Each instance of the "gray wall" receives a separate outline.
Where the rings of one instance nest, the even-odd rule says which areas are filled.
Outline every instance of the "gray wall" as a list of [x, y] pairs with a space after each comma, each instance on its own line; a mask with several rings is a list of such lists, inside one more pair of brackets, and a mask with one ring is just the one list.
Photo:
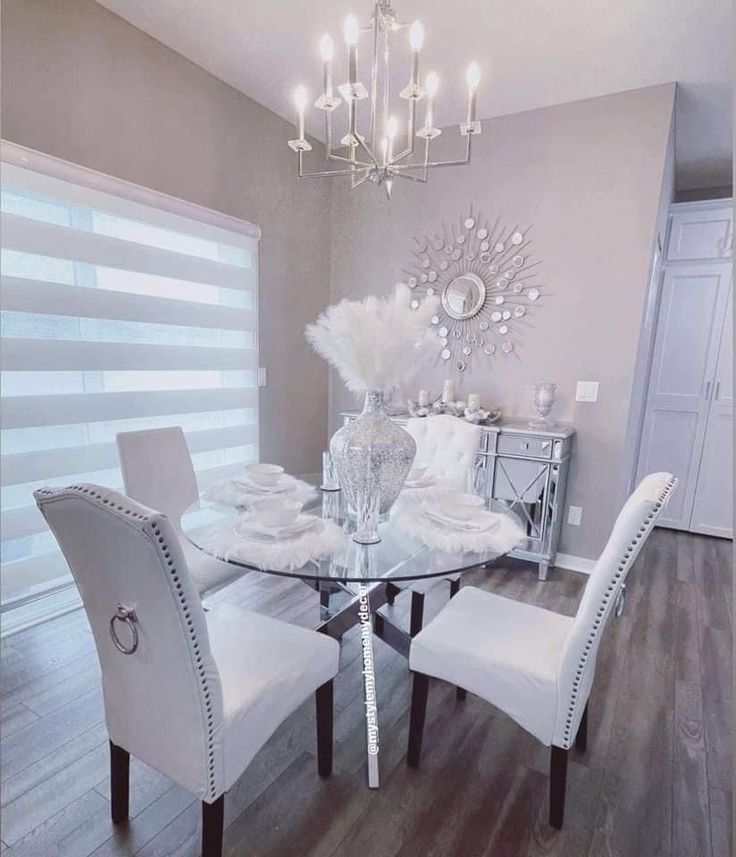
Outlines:
[[[671, 177], [664, 179], [675, 91], [674, 85], [665, 85], [486, 121], [470, 167], [436, 171], [426, 186], [397, 182], [390, 204], [383, 198], [381, 189], [364, 186], [354, 192], [336, 185], [332, 262], [333, 299], [387, 291], [401, 276], [401, 264], [411, 260], [412, 237], [430, 233], [474, 206], [492, 220], [499, 214], [508, 225], [533, 223], [532, 253], [540, 260], [545, 296], [530, 314], [524, 340], [516, 355], [473, 365], [460, 379], [461, 393], [480, 392], [485, 399], [501, 403], [508, 415], [528, 416], [532, 411], [529, 385], [538, 380], [553, 380], [560, 386], [553, 417], [574, 423], [578, 431], [567, 501], [584, 508], [582, 527], [564, 526], [560, 550], [583, 557], [596, 558], [605, 541], [619, 504], [624, 473], [626, 424], [661, 191], [671, 194]], [[596, 404], [574, 403], [575, 381], [600, 380], [600, 401]], [[332, 416], [353, 401], [338, 381], [332, 384]], [[423, 384], [438, 394], [446, 370], [439, 366]], [[453, 136], [457, 146], [456, 130], [448, 129], [442, 139]]]
[[277, 460], [294, 470], [317, 469], [325, 440], [328, 376], [324, 363], [311, 353], [302, 336], [303, 327], [329, 302], [329, 187], [323, 182], [299, 182], [294, 174], [293, 154], [285, 144], [293, 130], [285, 121], [90, 0], [2, 0], [2, 136], [11, 141], [250, 221], [261, 227], [260, 262], [260, 336], [262, 365], [268, 368], [268, 386], [261, 391], [261, 444], [263, 460]]
[[[436, 172], [427, 186], [396, 184], [390, 205], [372, 185], [351, 193], [342, 185], [296, 181], [292, 154], [285, 145], [291, 130], [286, 122], [89, 0], [2, 0], [3, 136], [10, 140], [251, 221], [261, 226], [261, 347], [270, 382], [262, 392], [261, 433], [263, 456], [297, 470], [316, 467], [327, 437], [328, 371], [304, 344], [302, 330], [332, 298], [388, 291], [411, 250], [411, 239], [464, 212], [471, 203], [509, 223], [534, 223], [533, 251], [542, 263], [547, 295], [534, 312], [522, 347], [512, 359], [499, 359], [463, 379], [464, 391], [477, 390], [513, 415], [530, 414], [528, 385], [545, 377], [561, 385], [555, 417], [573, 422], [579, 431], [568, 501], [585, 508], [582, 528], [564, 527], [562, 550], [588, 558], [598, 555], [620, 499], [626, 427], [645, 294], [672, 115], [674, 86], [658, 87], [486, 121], [471, 167]], [[601, 380], [601, 402], [595, 406], [573, 403], [575, 380]], [[339, 381], [331, 385], [333, 427], [340, 407], [353, 404]], [[435, 371], [432, 387], [437, 391], [444, 371]], [[446, 145], [458, 141], [448, 132], [440, 140]]]

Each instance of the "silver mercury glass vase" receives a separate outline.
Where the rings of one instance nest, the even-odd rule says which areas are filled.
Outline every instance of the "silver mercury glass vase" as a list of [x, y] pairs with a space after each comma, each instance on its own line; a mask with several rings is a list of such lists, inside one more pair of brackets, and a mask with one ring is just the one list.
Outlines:
[[412, 466], [416, 452], [416, 444], [411, 435], [391, 420], [386, 411], [385, 398], [383, 392], [371, 391], [366, 393], [363, 410], [360, 416], [338, 430], [331, 439], [330, 449], [345, 499], [350, 509], [356, 511], [358, 495], [367, 490], [380, 492], [379, 514], [385, 514], [395, 501]]

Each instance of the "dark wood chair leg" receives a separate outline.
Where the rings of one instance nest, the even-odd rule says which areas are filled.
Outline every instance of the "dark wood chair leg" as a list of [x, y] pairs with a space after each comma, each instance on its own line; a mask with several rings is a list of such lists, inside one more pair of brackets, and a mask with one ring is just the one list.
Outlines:
[[330, 601], [330, 590], [326, 588], [321, 588], [319, 592], [320, 602], [320, 606], [325, 609], [329, 611]]
[[333, 752], [333, 681], [331, 680], [318, 688], [315, 693], [316, 707], [317, 745], [318, 770], [319, 776], [326, 777], [332, 774]]
[[419, 766], [428, 695], [429, 681], [429, 676], [415, 671], [414, 675], [410, 717], [410, 726], [407, 757], [407, 764], [411, 767]]
[[579, 726], [575, 741], [575, 746], [578, 751], [585, 752], [587, 748], [588, 722], [588, 702], [585, 707]]
[[129, 817], [129, 769], [130, 757], [129, 752], [110, 741], [111, 801], [111, 812], [112, 822], [116, 824], [126, 822]]
[[202, 857], [222, 857], [223, 845], [224, 811], [224, 793], [213, 803], [202, 802]]
[[556, 829], [561, 829], [563, 824], [566, 790], [568, 751], [554, 745], [551, 747], [550, 768], [549, 816], [549, 824]]
[[386, 592], [387, 602], [389, 605], [393, 605], [396, 597], [399, 593], [400, 589], [390, 582], [386, 584]]
[[410, 636], [414, 638], [422, 629], [423, 623], [424, 601], [425, 596], [417, 592], [412, 592], [410, 623]]

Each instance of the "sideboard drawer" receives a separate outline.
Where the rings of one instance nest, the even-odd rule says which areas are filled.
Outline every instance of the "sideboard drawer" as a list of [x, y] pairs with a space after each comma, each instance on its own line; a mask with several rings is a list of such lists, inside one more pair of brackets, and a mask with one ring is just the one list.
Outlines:
[[525, 456], [537, 458], [552, 458], [553, 442], [549, 439], [522, 435], [502, 434], [498, 437], [497, 448], [497, 454], [502, 455]]

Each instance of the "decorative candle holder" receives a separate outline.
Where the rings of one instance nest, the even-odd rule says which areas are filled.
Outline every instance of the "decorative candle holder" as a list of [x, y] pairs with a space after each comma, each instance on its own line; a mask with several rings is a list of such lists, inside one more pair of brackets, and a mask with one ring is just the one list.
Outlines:
[[531, 387], [533, 395], [533, 404], [539, 415], [538, 419], [529, 422], [530, 428], [549, 428], [554, 425], [551, 421], [547, 419], [555, 399], [556, 384], [548, 382], [540, 382]]

